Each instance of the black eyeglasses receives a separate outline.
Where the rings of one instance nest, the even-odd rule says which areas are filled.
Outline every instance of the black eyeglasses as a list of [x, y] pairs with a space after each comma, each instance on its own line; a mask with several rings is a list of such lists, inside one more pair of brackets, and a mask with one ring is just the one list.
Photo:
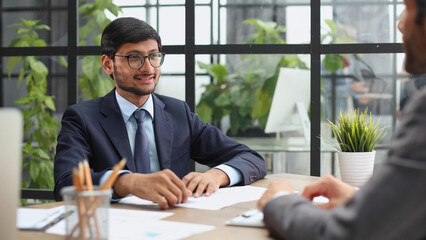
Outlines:
[[123, 57], [127, 58], [129, 66], [134, 69], [140, 69], [143, 65], [145, 61], [145, 57], [146, 59], [147, 57], [149, 62], [152, 67], [156, 68], [160, 67], [163, 64], [164, 60], [165, 54], [160, 52], [156, 52], [151, 54], [147, 56], [143, 56], [139, 54], [132, 54], [124, 56], [125, 55], [114, 55], [118, 57]]

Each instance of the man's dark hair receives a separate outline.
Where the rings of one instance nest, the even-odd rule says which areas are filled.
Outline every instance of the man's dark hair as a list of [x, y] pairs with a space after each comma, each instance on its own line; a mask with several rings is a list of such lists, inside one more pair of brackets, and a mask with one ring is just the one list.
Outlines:
[[162, 50], [161, 39], [156, 30], [144, 21], [136, 18], [130, 17], [121, 17], [123, 18], [118, 18], [108, 24], [105, 28], [102, 34], [101, 44], [101, 48], [102, 54], [107, 54], [112, 60], [118, 49], [122, 44], [129, 43], [134, 43], [147, 40], [152, 39], [156, 40], [158, 45], [158, 50], [161, 51]]
[[423, 23], [423, 18], [426, 12], [426, 0], [417, 0], [417, 8], [416, 23], [420, 25], [424, 24]]

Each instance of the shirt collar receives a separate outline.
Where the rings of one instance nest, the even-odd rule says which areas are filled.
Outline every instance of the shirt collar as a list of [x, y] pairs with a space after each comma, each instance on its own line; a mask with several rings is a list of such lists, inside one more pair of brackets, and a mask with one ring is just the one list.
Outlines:
[[[117, 102], [121, 111], [124, 122], [127, 123], [129, 119], [132, 115], [134, 111], [138, 109], [135, 105], [126, 99], [124, 98], [115, 90], [115, 94]], [[154, 111], [152, 95], [150, 93], [149, 97], [145, 103], [140, 109], [143, 109], [147, 111], [150, 115], [153, 120], [154, 116]]]

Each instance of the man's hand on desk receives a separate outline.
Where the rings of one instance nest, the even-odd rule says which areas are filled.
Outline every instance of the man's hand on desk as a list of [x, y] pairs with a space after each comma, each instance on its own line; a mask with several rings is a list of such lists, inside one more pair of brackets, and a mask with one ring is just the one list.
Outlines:
[[290, 183], [285, 180], [282, 180], [277, 182], [273, 182], [269, 184], [267, 189], [257, 203], [257, 206], [260, 211], [263, 211], [264, 208], [267, 203], [271, 200], [277, 196], [275, 195], [281, 192], [288, 194], [292, 193], [294, 192], [293, 188]]
[[226, 174], [222, 171], [216, 168], [212, 168], [204, 173], [191, 172], [185, 176], [182, 180], [187, 188], [193, 195], [195, 197], [200, 197], [205, 191], [205, 196], [209, 196], [213, 193], [217, 191], [221, 186], [227, 186], [230, 180]]
[[178, 204], [187, 202], [190, 193], [183, 182], [173, 172], [167, 169], [161, 171], [149, 174], [132, 173], [124, 174], [119, 177], [114, 185], [114, 192], [120, 196], [125, 196], [132, 194], [140, 198], [152, 201], [158, 203], [162, 209], [168, 209], [170, 206], [173, 207]]
[[173, 207], [180, 203], [185, 203], [192, 194], [196, 197], [201, 196], [205, 191], [205, 196], [210, 196], [213, 192], [217, 191], [219, 187], [229, 185], [229, 178], [224, 172], [218, 169], [211, 169], [203, 173], [192, 172], [186, 175], [181, 181], [172, 171], [166, 169], [161, 171], [149, 174], [130, 173], [121, 175], [119, 177], [114, 185], [114, 192], [119, 196], [126, 196], [131, 194], [140, 198], [152, 201], [158, 203], [162, 209], [168, 209], [169, 207]]
[[[306, 186], [303, 191], [301, 195], [311, 201], [316, 197], [322, 196], [328, 198], [328, 202], [326, 203], [316, 204], [320, 208], [327, 209], [331, 209], [339, 205], [346, 203], [352, 196], [357, 190], [352, 186], [339, 180], [331, 175], [328, 175], [321, 178], [317, 181]], [[257, 204], [259, 210], [263, 211], [263, 209], [268, 202], [273, 199], [281, 193], [293, 193], [293, 188], [286, 180], [282, 180], [282, 181], [270, 183], [267, 189], [263, 195], [259, 200]]]
[[323, 204], [317, 206], [324, 209], [331, 209], [339, 205], [346, 203], [352, 196], [356, 191], [354, 187], [339, 180], [331, 175], [328, 175], [321, 178], [317, 181], [306, 186], [302, 194], [305, 197], [312, 201], [313, 197], [323, 196], [328, 198], [330, 202]]

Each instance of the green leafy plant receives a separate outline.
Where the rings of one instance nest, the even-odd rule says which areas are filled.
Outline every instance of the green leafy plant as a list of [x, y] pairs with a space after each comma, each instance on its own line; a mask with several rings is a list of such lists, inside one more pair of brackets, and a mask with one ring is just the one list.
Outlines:
[[[253, 55], [242, 55], [240, 62], [236, 68], [235, 73], [229, 74], [227, 66], [220, 64], [206, 64], [201, 62], [197, 62], [198, 66], [205, 71], [215, 80], [209, 84], [204, 85], [205, 91], [202, 95], [199, 103], [197, 104], [196, 111], [200, 118], [207, 123], [219, 123], [224, 116], [230, 115], [230, 129], [231, 135], [244, 132], [251, 127], [256, 126], [263, 130], [265, 127], [273, 96], [280, 68], [285, 67], [308, 69], [306, 65], [297, 55], [286, 55], [282, 56], [276, 55]], [[285, 41], [280, 37], [280, 33], [285, 32], [285, 27], [279, 26], [274, 22], [265, 22], [255, 19], [249, 19], [243, 22], [257, 27], [255, 33], [248, 39], [246, 43], [251, 44], [285, 44]]]
[[[348, 37], [346, 31], [345, 26], [337, 25], [333, 20], [329, 19], [325, 19], [325, 27], [321, 27], [323, 31], [321, 35], [321, 43], [326, 44], [333, 44], [345, 42], [353, 42], [353, 40]], [[342, 54], [329, 54], [324, 56], [322, 63], [325, 70], [332, 74], [336, 74], [339, 70], [343, 69], [349, 65], [347, 58]], [[321, 79], [321, 93], [323, 96], [328, 94], [324, 87], [325, 83], [325, 79]], [[321, 115], [321, 119], [324, 120], [324, 109], [322, 108]], [[324, 103], [322, 99], [320, 104], [323, 106]], [[310, 107], [309, 110], [310, 113]]]
[[[8, 73], [10, 78], [13, 69], [21, 63], [18, 80], [18, 87], [25, 78], [27, 96], [16, 100], [16, 103], [21, 104], [24, 118], [24, 123], [25, 143], [23, 147], [23, 169], [28, 171], [30, 178], [23, 180], [22, 187], [51, 189], [54, 185], [53, 176], [53, 160], [55, 153], [57, 134], [57, 130], [60, 124], [52, 116], [52, 111], [55, 111], [55, 105], [53, 101], [53, 96], [46, 95], [48, 69], [44, 63], [33, 56], [17, 56], [9, 58], [7, 65]], [[17, 27], [13, 41], [8, 45], [11, 47], [42, 47], [46, 46], [46, 42], [38, 37], [37, 31], [42, 30], [50, 30], [49, 26], [39, 23], [38, 19], [33, 21], [22, 19], [20, 23], [10, 25], [10, 27]]]
[[[79, 29], [79, 46], [86, 46], [90, 42], [96, 46], [100, 46], [102, 31], [110, 21], [105, 14], [108, 11], [117, 17], [121, 9], [110, 0], [94, 0], [94, 3], [88, 3], [84, 4], [79, 7], [79, 14], [81, 21], [85, 23]], [[79, 79], [79, 85], [82, 92], [82, 96], [88, 99], [104, 96], [108, 92], [114, 87], [114, 83], [110, 77], [104, 74], [100, 61], [101, 56], [85, 56], [82, 60], [82, 70]]]
[[[329, 19], [324, 19], [326, 27], [322, 27], [324, 32], [321, 36], [321, 42], [323, 43], [327, 42], [328, 44], [345, 43], [353, 43], [354, 41], [349, 37], [347, 32], [351, 29], [344, 29], [349, 27], [347, 26], [337, 25], [333, 20]], [[322, 61], [325, 69], [330, 72], [335, 73], [340, 69], [344, 69], [348, 64], [345, 59], [343, 54], [333, 54], [331, 55], [326, 55]]]
[[[15, 102], [21, 104], [24, 122], [25, 143], [23, 147], [23, 170], [28, 172], [29, 178], [23, 180], [22, 187], [52, 189], [54, 185], [53, 176], [53, 161], [57, 138], [57, 130], [61, 124], [52, 117], [52, 111], [56, 111], [52, 96], [47, 95], [47, 76], [49, 72], [45, 64], [36, 57], [32, 56], [17, 56], [8, 58], [7, 67], [10, 79], [13, 68], [20, 66], [18, 81], [18, 87], [25, 78], [27, 96], [19, 99]], [[78, 11], [85, 25], [79, 28], [79, 46], [85, 46], [89, 40], [99, 47], [102, 29], [111, 21], [106, 16], [105, 11], [109, 11], [116, 17], [121, 9], [109, 0], [95, 0], [94, 2], [81, 5]], [[102, 76], [102, 69], [100, 63], [100, 56], [87, 56], [83, 58], [82, 72], [78, 82], [85, 98], [94, 98], [106, 94], [114, 85], [110, 78]], [[20, 23], [9, 25], [17, 28], [14, 38], [8, 47], [46, 47], [46, 42], [39, 38], [37, 31], [45, 30], [50, 31], [50, 27], [44, 24], [39, 24], [39, 20], [28, 20], [22, 19]], [[68, 62], [61, 55], [58, 62], [66, 67]]]
[[383, 139], [387, 132], [384, 132], [385, 128], [379, 128], [380, 122], [380, 118], [375, 125], [370, 112], [368, 122], [367, 120], [367, 108], [364, 113], [360, 112], [357, 108], [352, 115], [344, 114], [341, 111], [337, 122], [335, 123], [329, 120], [329, 124], [334, 135], [337, 141], [337, 144], [332, 144], [338, 151], [345, 152], [371, 152], [377, 144]]
[[[332, 55], [325, 55], [323, 62], [322, 60], [325, 69], [330, 72], [335, 73], [340, 69], [342, 69], [345, 67], [344, 63], [344, 59], [342, 54], [334, 54]], [[338, 32], [337, 27], [333, 20], [327, 19], [325, 19], [325, 21], [327, 28], [323, 27], [323, 29], [325, 33], [321, 35], [321, 42], [328, 40], [330, 44], [339, 42], [340, 40], [340, 35]]]

